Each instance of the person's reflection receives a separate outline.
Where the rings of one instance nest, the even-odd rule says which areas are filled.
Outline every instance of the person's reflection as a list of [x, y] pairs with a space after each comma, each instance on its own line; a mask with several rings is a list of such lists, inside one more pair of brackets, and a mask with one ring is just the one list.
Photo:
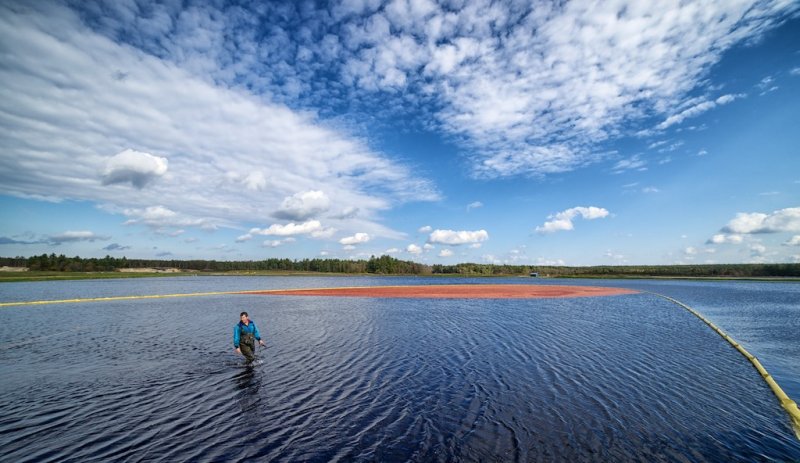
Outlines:
[[254, 413], [257, 409], [261, 399], [259, 392], [260, 382], [255, 368], [251, 366], [246, 366], [243, 371], [234, 376], [235, 383], [238, 390], [238, 395], [237, 400], [244, 416], [251, 416], [255, 417]]

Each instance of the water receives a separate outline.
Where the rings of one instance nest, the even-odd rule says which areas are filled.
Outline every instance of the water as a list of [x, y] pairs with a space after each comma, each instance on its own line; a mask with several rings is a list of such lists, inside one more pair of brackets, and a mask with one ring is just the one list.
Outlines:
[[[776, 399], [749, 363], [703, 323], [678, 306], [649, 293], [597, 298], [522, 300], [426, 300], [237, 295], [82, 303], [0, 308], [0, 461], [403, 461], [800, 461], [800, 445]], [[800, 285], [738, 282], [558, 281], [554, 283], [624, 286], [670, 295], [701, 311], [757, 355], [793, 399], [798, 399], [796, 359], [800, 348]], [[1, 301], [205, 291], [384, 284], [495, 283], [537, 284], [555, 281], [398, 278], [198, 277], [130, 280], [0, 284]], [[260, 364], [248, 369], [233, 352], [232, 329], [241, 310], [250, 311], [269, 347], [259, 350]]]

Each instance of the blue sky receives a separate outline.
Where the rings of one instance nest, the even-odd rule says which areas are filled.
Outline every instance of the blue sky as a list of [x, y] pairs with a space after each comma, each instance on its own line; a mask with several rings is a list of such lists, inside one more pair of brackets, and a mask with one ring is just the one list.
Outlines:
[[0, 2], [0, 256], [27, 256], [44, 253], [141, 258], [245, 260], [271, 258], [361, 258], [384, 254], [431, 264], [466, 262], [563, 265], [800, 262], [800, 4], [792, 1], [646, 2], [521, 2], [398, 0], [356, 0], [337, 2], [126, 2]]

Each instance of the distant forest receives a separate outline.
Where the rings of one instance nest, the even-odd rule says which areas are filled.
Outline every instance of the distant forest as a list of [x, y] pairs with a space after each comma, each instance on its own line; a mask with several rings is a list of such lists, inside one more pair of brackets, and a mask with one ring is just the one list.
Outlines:
[[128, 259], [124, 257], [84, 258], [52, 254], [27, 257], [0, 257], [0, 266], [25, 267], [32, 271], [106, 272], [134, 268], [176, 268], [184, 271], [205, 272], [225, 272], [270, 271], [405, 275], [430, 275], [503, 276], [528, 275], [534, 272], [543, 277], [755, 277], [800, 277], [800, 264], [726, 264], [692, 265], [622, 266], [600, 266], [578, 267], [522, 265], [503, 265], [464, 263], [454, 265], [426, 264], [401, 260], [385, 255], [364, 260], [326, 259], [310, 259], [296, 260], [275, 258], [250, 261], [174, 260]]

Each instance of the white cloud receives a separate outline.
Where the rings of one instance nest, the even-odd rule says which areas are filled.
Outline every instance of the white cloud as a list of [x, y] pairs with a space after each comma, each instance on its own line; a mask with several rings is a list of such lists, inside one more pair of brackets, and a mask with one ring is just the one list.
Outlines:
[[777, 85], [774, 85], [775, 79], [771, 76], [767, 76], [762, 79], [756, 86], [760, 91], [760, 96], [773, 92], [779, 88]]
[[439, 252], [438, 256], [441, 257], [449, 257], [453, 255], [453, 251], [450, 249], [443, 249]]
[[435, 246], [429, 243], [426, 243], [422, 245], [423, 250], [428, 251], [435, 249]]
[[360, 232], [350, 236], [346, 237], [339, 240], [339, 243], [345, 245], [352, 245], [365, 243], [371, 240], [369, 234]]
[[121, 210], [122, 214], [129, 218], [124, 225], [144, 224], [158, 232], [163, 232], [164, 228], [177, 227], [187, 227], [192, 226], [196, 227], [211, 228], [215, 227], [215, 224], [205, 219], [188, 217], [161, 205], [156, 206], [150, 206], [143, 209], [133, 208]]
[[103, 184], [108, 185], [122, 183], [130, 183], [137, 188], [142, 188], [149, 182], [155, 178], [163, 176], [168, 171], [168, 160], [148, 153], [127, 149], [107, 159], [103, 175]]
[[482, 247], [482, 243], [473, 243], [468, 246], [471, 249], [478, 249]]
[[485, 230], [469, 231], [464, 231], [442, 230], [437, 229], [432, 232], [428, 238], [428, 242], [449, 245], [458, 245], [475, 243], [485, 241], [489, 239], [489, 235]]
[[414, 255], [418, 255], [422, 253], [422, 248], [419, 246], [415, 244], [411, 244], [407, 246], [406, 251], [411, 254]]
[[707, 244], [725, 244], [723, 243], [739, 244], [743, 242], [743, 236], [736, 234], [714, 234], [707, 242]]
[[250, 173], [244, 178], [243, 183], [246, 187], [248, 189], [252, 191], [260, 191], [265, 189], [267, 185], [267, 180], [263, 173], [259, 171], [255, 171]]
[[475, 209], [483, 207], [483, 203], [479, 201], [475, 201], [467, 205], [467, 208], [466, 208], [468, 212], [473, 209]]
[[250, 230], [249, 235], [268, 235], [285, 236], [305, 234], [310, 234], [323, 228], [320, 222], [316, 220], [311, 220], [298, 224], [294, 223], [294, 222], [283, 225], [284, 224], [273, 224], [269, 227], [265, 229], [254, 228]]
[[100, 241], [105, 241], [110, 239], [110, 236], [98, 235], [91, 231], [66, 231], [59, 234], [49, 236], [47, 241], [53, 244], [60, 244], [70, 242], [74, 242], [85, 241], [89, 242]]
[[356, 246], [355, 246], [351, 244], [346, 244], [348, 245], [344, 245], [342, 249], [346, 251], [351, 251], [356, 249]]
[[655, 127], [658, 129], [663, 130], [673, 125], [681, 123], [688, 118], [695, 117], [700, 114], [716, 107], [730, 103], [740, 98], [743, 98], [747, 95], [741, 94], [727, 94], [719, 97], [714, 100], [708, 100], [700, 102], [676, 114], [670, 116], [661, 123]]
[[427, 233], [431, 231], [432, 231], [432, 227], [428, 225], [427, 225], [419, 228], [418, 231], [420, 233]]
[[322, 191], [316, 190], [301, 192], [285, 198], [282, 202], [279, 210], [272, 215], [277, 218], [289, 220], [306, 220], [327, 211], [330, 206], [330, 200], [326, 194]]
[[[85, 8], [88, 21], [110, 37], [124, 37], [129, 42], [193, 72], [230, 85], [256, 89], [293, 107], [335, 108], [381, 97], [386, 112], [435, 100], [430, 122], [453, 135], [469, 150], [476, 176], [533, 175], [571, 170], [603, 158], [592, 149], [597, 142], [625, 135], [625, 128], [649, 116], [673, 118], [672, 107], [684, 112], [702, 103], [692, 96], [712, 90], [707, 74], [728, 50], [744, 41], [756, 39], [798, 9], [796, 2], [781, 0], [730, 2], [593, 2], [589, 0], [538, 3], [479, 0], [450, 2], [421, 0], [350, 0], [317, 7], [288, 8], [280, 2], [263, 2], [251, 7], [245, 4], [223, 10], [208, 4], [165, 3], [152, 6], [153, 14], [133, 17], [130, 8]], [[56, 31], [64, 24], [47, 24]]]
[[566, 264], [564, 260], [562, 259], [551, 259], [542, 257], [538, 257], [536, 261], [537, 266], [538, 265], [549, 266], [565, 266]]
[[620, 160], [612, 167], [612, 172], [618, 174], [628, 170], [635, 170], [642, 171], [647, 170], [647, 165], [646, 161], [642, 160], [640, 155], [635, 155], [629, 158]]
[[785, 246], [800, 246], [800, 235], [795, 235], [790, 238], [790, 239], [783, 243], [781, 243]]
[[384, 254], [390, 255], [393, 254], [397, 254], [401, 252], [403, 252], [398, 248], [392, 247], [394, 248], [390, 248], [384, 251]]
[[763, 244], [759, 243], [754, 243], [750, 245], [751, 256], [754, 257], [762, 257], [766, 253], [767, 249]]
[[591, 206], [589, 207], [574, 207], [552, 215], [548, 216], [549, 221], [547, 221], [541, 226], [536, 227], [535, 231], [541, 234], [552, 233], [559, 231], [574, 230], [573, 220], [579, 216], [587, 220], [592, 220], [600, 218], [604, 218], [609, 215], [609, 211], [603, 208]]
[[[185, 226], [244, 226], [278, 211], [299, 221], [319, 210], [357, 208], [361, 219], [373, 225], [369, 232], [395, 238], [403, 235], [377, 223], [378, 213], [405, 202], [436, 200], [440, 196], [430, 181], [418, 177], [410, 168], [370, 148], [370, 142], [346, 128], [307, 112], [294, 111], [288, 106], [229, 84], [214, 60], [227, 52], [215, 36], [214, 21], [233, 21], [244, 17], [208, 14], [212, 8], [198, 7], [172, 19], [174, 28], [158, 29], [151, 18], [136, 17], [139, 28], [115, 16], [117, 9], [107, 10], [102, 33], [119, 26], [126, 32], [109, 36], [122, 37], [150, 53], [114, 41], [87, 28], [92, 21], [83, 22], [74, 12], [57, 3], [30, 4], [23, 9], [0, 5], [0, 41], [5, 48], [0, 76], [5, 91], [0, 99], [0, 129], [4, 134], [3, 172], [14, 172], [0, 180], [0, 194], [83, 200], [109, 205], [104, 211], [142, 210], [157, 203], [184, 219]], [[331, 203], [300, 197], [300, 204], [283, 202], [299, 192], [324, 191]], [[349, 219], [340, 219], [336, 228], [356, 232]], [[227, 57], [226, 63], [253, 64], [253, 59]], [[207, 18], [208, 22], [177, 24], [193, 17]], [[192, 40], [177, 40], [177, 31], [187, 31]], [[133, 195], [126, 184], [141, 188]], [[190, 49], [206, 42], [206, 49]], [[93, 15], [91, 7], [82, 13]], [[180, 55], [187, 59], [170, 61]], [[169, 7], [155, 6], [154, 11]]]
[[800, 67], [795, 67], [790, 70], [790, 74], [794, 76], [800, 76]]
[[327, 239], [332, 237], [338, 230], [333, 227], [324, 227], [317, 229], [310, 232], [310, 237], [317, 239]]
[[735, 218], [728, 223], [722, 230], [724, 232], [738, 234], [769, 233], [788, 232], [800, 232], [800, 207], [787, 208], [772, 212], [771, 214], [761, 213], [737, 213]]
[[263, 242], [262, 245], [264, 247], [268, 247], [275, 248], [287, 243], [291, 243], [296, 241], [296, 239], [292, 237], [290, 237], [280, 240], [268, 240]]
[[658, 188], [654, 187], [650, 186], [652, 187], [646, 187], [642, 189], [642, 192], [647, 194], [648, 193], [657, 193], [661, 191]]

